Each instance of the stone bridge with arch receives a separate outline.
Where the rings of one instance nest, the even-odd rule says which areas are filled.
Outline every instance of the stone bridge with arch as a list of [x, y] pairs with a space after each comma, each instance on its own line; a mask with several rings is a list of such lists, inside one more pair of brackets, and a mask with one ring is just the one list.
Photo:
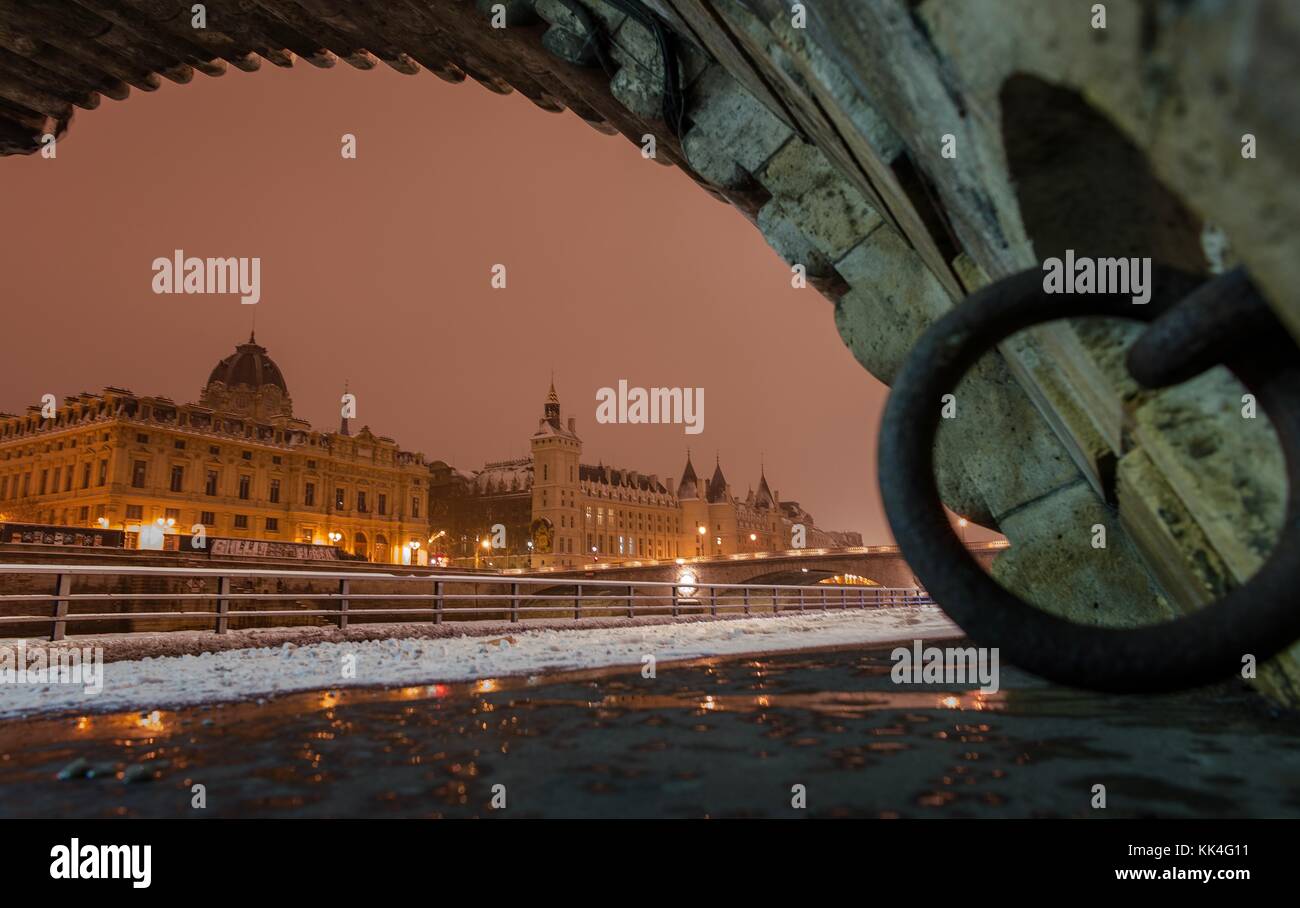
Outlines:
[[[0, 3], [0, 154], [55, 154], [77, 109], [236, 69], [294, 65], [429, 72], [449, 82], [475, 81], [496, 93], [519, 92], [545, 111], [569, 110], [602, 134], [620, 134], [750, 220], [793, 270], [833, 305], [835, 328], [862, 367], [888, 385], [921, 332], [966, 295], [1069, 249], [1149, 258], [1202, 277], [1239, 263], [1291, 333], [1300, 338], [1300, 262], [1291, 239], [1300, 232], [1300, 141], [1290, 86], [1300, 80], [1300, 14], [1294, 4], [1185, 3], [1178, 0], [1111, 0], [1104, 30], [1090, 24], [1087, 5], [1006, 0], [997, 4], [886, 0], [791, 5], [783, 0], [258, 0], [208, 0], [201, 25], [189, 0], [49, 0], [38, 4]], [[1049, 324], [1004, 343], [962, 381], [960, 412], [939, 438], [935, 458], [942, 500], [953, 511], [1010, 539], [1012, 546], [992, 569], [1002, 585], [1055, 614], [1087, 624], [1122, 626], [1169, 620], [1244, 582], [1269, 554], [1283, 520], [1286, 480], [1267, 419], [1236, 419], [1243, 388], [1225, 374], [1200, 376], [1194, 394], [1176, 387], [1135, 396], [1119, 352], [1129, 340], [1122, 325]], [[1300, 704], [1300, 657], [1292, 650], [1262, 669], [1257, 685], [1279, 700]], [[673, 569], [620, 567], [602, 575], [633, 580]], [[1107, 529], [1107, 547], [1088, 543], [1098, 525]], [[750, 567], [730, 565], [717, 573], [741, 579]], [[772, 560], [750, 577], [789, 570]], [[826, 555], [827, 571], [848, 565]]]
[[[538, 595], [553, 593], [561, 589], [568, 590], [578, 581], [591, 590], [608, 588], [611, 595], [635, 583], [672, 583], [687, 579], [696, 584], [808, 586], [843, 578], [891, 589], [914, 589], [922, 586], [895, 546], [869, 546], [838, 549], [808, 549], [740, 555], [720, 558], [700, 558], [642, 564], [594, 564], [587, 568], [526, 575], [562, 578], [569, 582], [535, 591]], [[968, 549], [985, 568], [990, 568], [994, 559], [1008, 548], [1005, 543], [969, 544]]]

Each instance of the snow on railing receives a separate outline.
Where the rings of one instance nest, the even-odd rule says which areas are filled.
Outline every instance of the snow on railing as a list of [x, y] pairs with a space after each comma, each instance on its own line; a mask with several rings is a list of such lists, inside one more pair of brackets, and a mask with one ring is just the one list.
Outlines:
[[[720, 615], [733, 611], [747, 614], [931, 604], [932, 600], [922, 589], [814, 582], [803, 585], [707, 583], [686, 570], [676, 581], [606, 581], [585, 579], [434, 573], [395, 574], [324, 571], [75, 565], [0, 564], [0, 590], [16, 587], [9, 578], [51, 576], [51, 592], [0, 592], [0, 608], [14, 602], [50, 605], [49, 614], [0, 614], [0, 628], [6, 625], [50, 625], [50, 640], [64, 639], [68, 625], [112, 621], [203, 621], [219, 634], [227, 634], [232, 619], [271, 618], [320, 619], [346, 629], [351, 620], [385, 618], [408, 622], [505, 619], [516, 623], [524, 617], [610, 617]], [[74, 582], [91, 578], [169, 581], [188, 590], [75, 591]], [[76, 603], [165, 604], [146, 611], [74, 611]], [[328, 585], [329, 589], [255, 592], [257, 581], [274, 581], [281, 590], [287, 580]], [[235, 608], [235, 603], [281, 603], [322, 603], [326, 608]], [[183, 608], [188, 603], [208, 606], [195, 611]], [[371, 603], [399, 604], [403, 607], [374, 607]], [[392, 587], [385, 591], [369, 589], [379, 585]]]

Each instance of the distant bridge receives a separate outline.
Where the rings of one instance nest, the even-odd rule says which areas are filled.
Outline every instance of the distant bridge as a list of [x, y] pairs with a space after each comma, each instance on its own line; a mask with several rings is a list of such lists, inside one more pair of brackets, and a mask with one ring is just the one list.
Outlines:
[[[779, 552], [737, 554], [729, 556], [650, 561], [602, 562], [579, 568], [509, 572], [531, 577], [553, 577], [599, 584], [606, 581], [612, 586], [640, 582], [678, 582], [688, 575], [691, 582], [703, 584], [770, 585], [810, 585], [833, 581], [853, 583], [865, 581], [869, 584], [894, 589], [917, 588], [922, 586], [904, 560], [897, 546], [865, 546], [845, 548], [798, 549]], [[971, 543], [966, 547], [976, 559], [987, 568], [999, 552], [1008, 548], [1005, 542]]]

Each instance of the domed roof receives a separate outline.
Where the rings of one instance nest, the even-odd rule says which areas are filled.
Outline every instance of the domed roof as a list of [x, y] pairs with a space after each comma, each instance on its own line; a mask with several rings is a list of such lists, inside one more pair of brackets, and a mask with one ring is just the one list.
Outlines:
[[219, 381], [228, 389], [240, 384], [258, 388], [267, 385], [277, 386], [287, 397], [287, 387], [280, 369], [267, 354], [266, 348], [255, 343], [255, 336], [250, 335], [249, 342], [237, 346], [235, 353], [221, 360], [212, 371], [208, 380], [208, 385]]

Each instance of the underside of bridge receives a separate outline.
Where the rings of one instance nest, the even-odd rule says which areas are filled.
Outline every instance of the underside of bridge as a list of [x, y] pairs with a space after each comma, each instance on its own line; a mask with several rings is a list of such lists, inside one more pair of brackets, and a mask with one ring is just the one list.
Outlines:
[[[387, 67], [522, 93], [547, 111], [569, 110], [603, 134], [621, 134], [644, 149], [653, 136], [657, 163], [680, 167], [708, 193], [734, 206], [833, 307], [841, 337], [864, 367], [888, 384], [924, 328], [974, 290], [1072, 248], [1093, 255], [1146, 256], [1200, 275], [1242, 264], [1283, 323], [1300, 336], [1300, 259], [1290, 249], [1300, 229], [1300, 99], [1296, 55], [1300, 7], [1288, 3], [1113, 0], [1099, 29], [1087, 5], [1019, 0], [886, 0], [793, 4], [777, 0], [238, 0], [45, 0], [0, 4], [0, 153], [34, 154], [69, 135], [74, 112], [176, 82], [273, 65]], [[1133, 329], [1108, 321], [1047, 324], [1005, 342], [955, 389], [961, 411], [940, 433], [936, 468], [946, 504], [1013, 542], [993, 570], [1002, 583], [1045, 609], [1084, 623], [1130, 626], [1191, 611], [1243, 583], [1269, 554], [1283, 519], [1286, 480], [1268, 419], [1240, 419], [1241, 386], [1221, 368], [1161, 393], [1140, 392], [1121, 364]], [[1294, 647], [1261, 672], [1259, 686], [1274, 697], [1300, 703], [1300, 649]]]

